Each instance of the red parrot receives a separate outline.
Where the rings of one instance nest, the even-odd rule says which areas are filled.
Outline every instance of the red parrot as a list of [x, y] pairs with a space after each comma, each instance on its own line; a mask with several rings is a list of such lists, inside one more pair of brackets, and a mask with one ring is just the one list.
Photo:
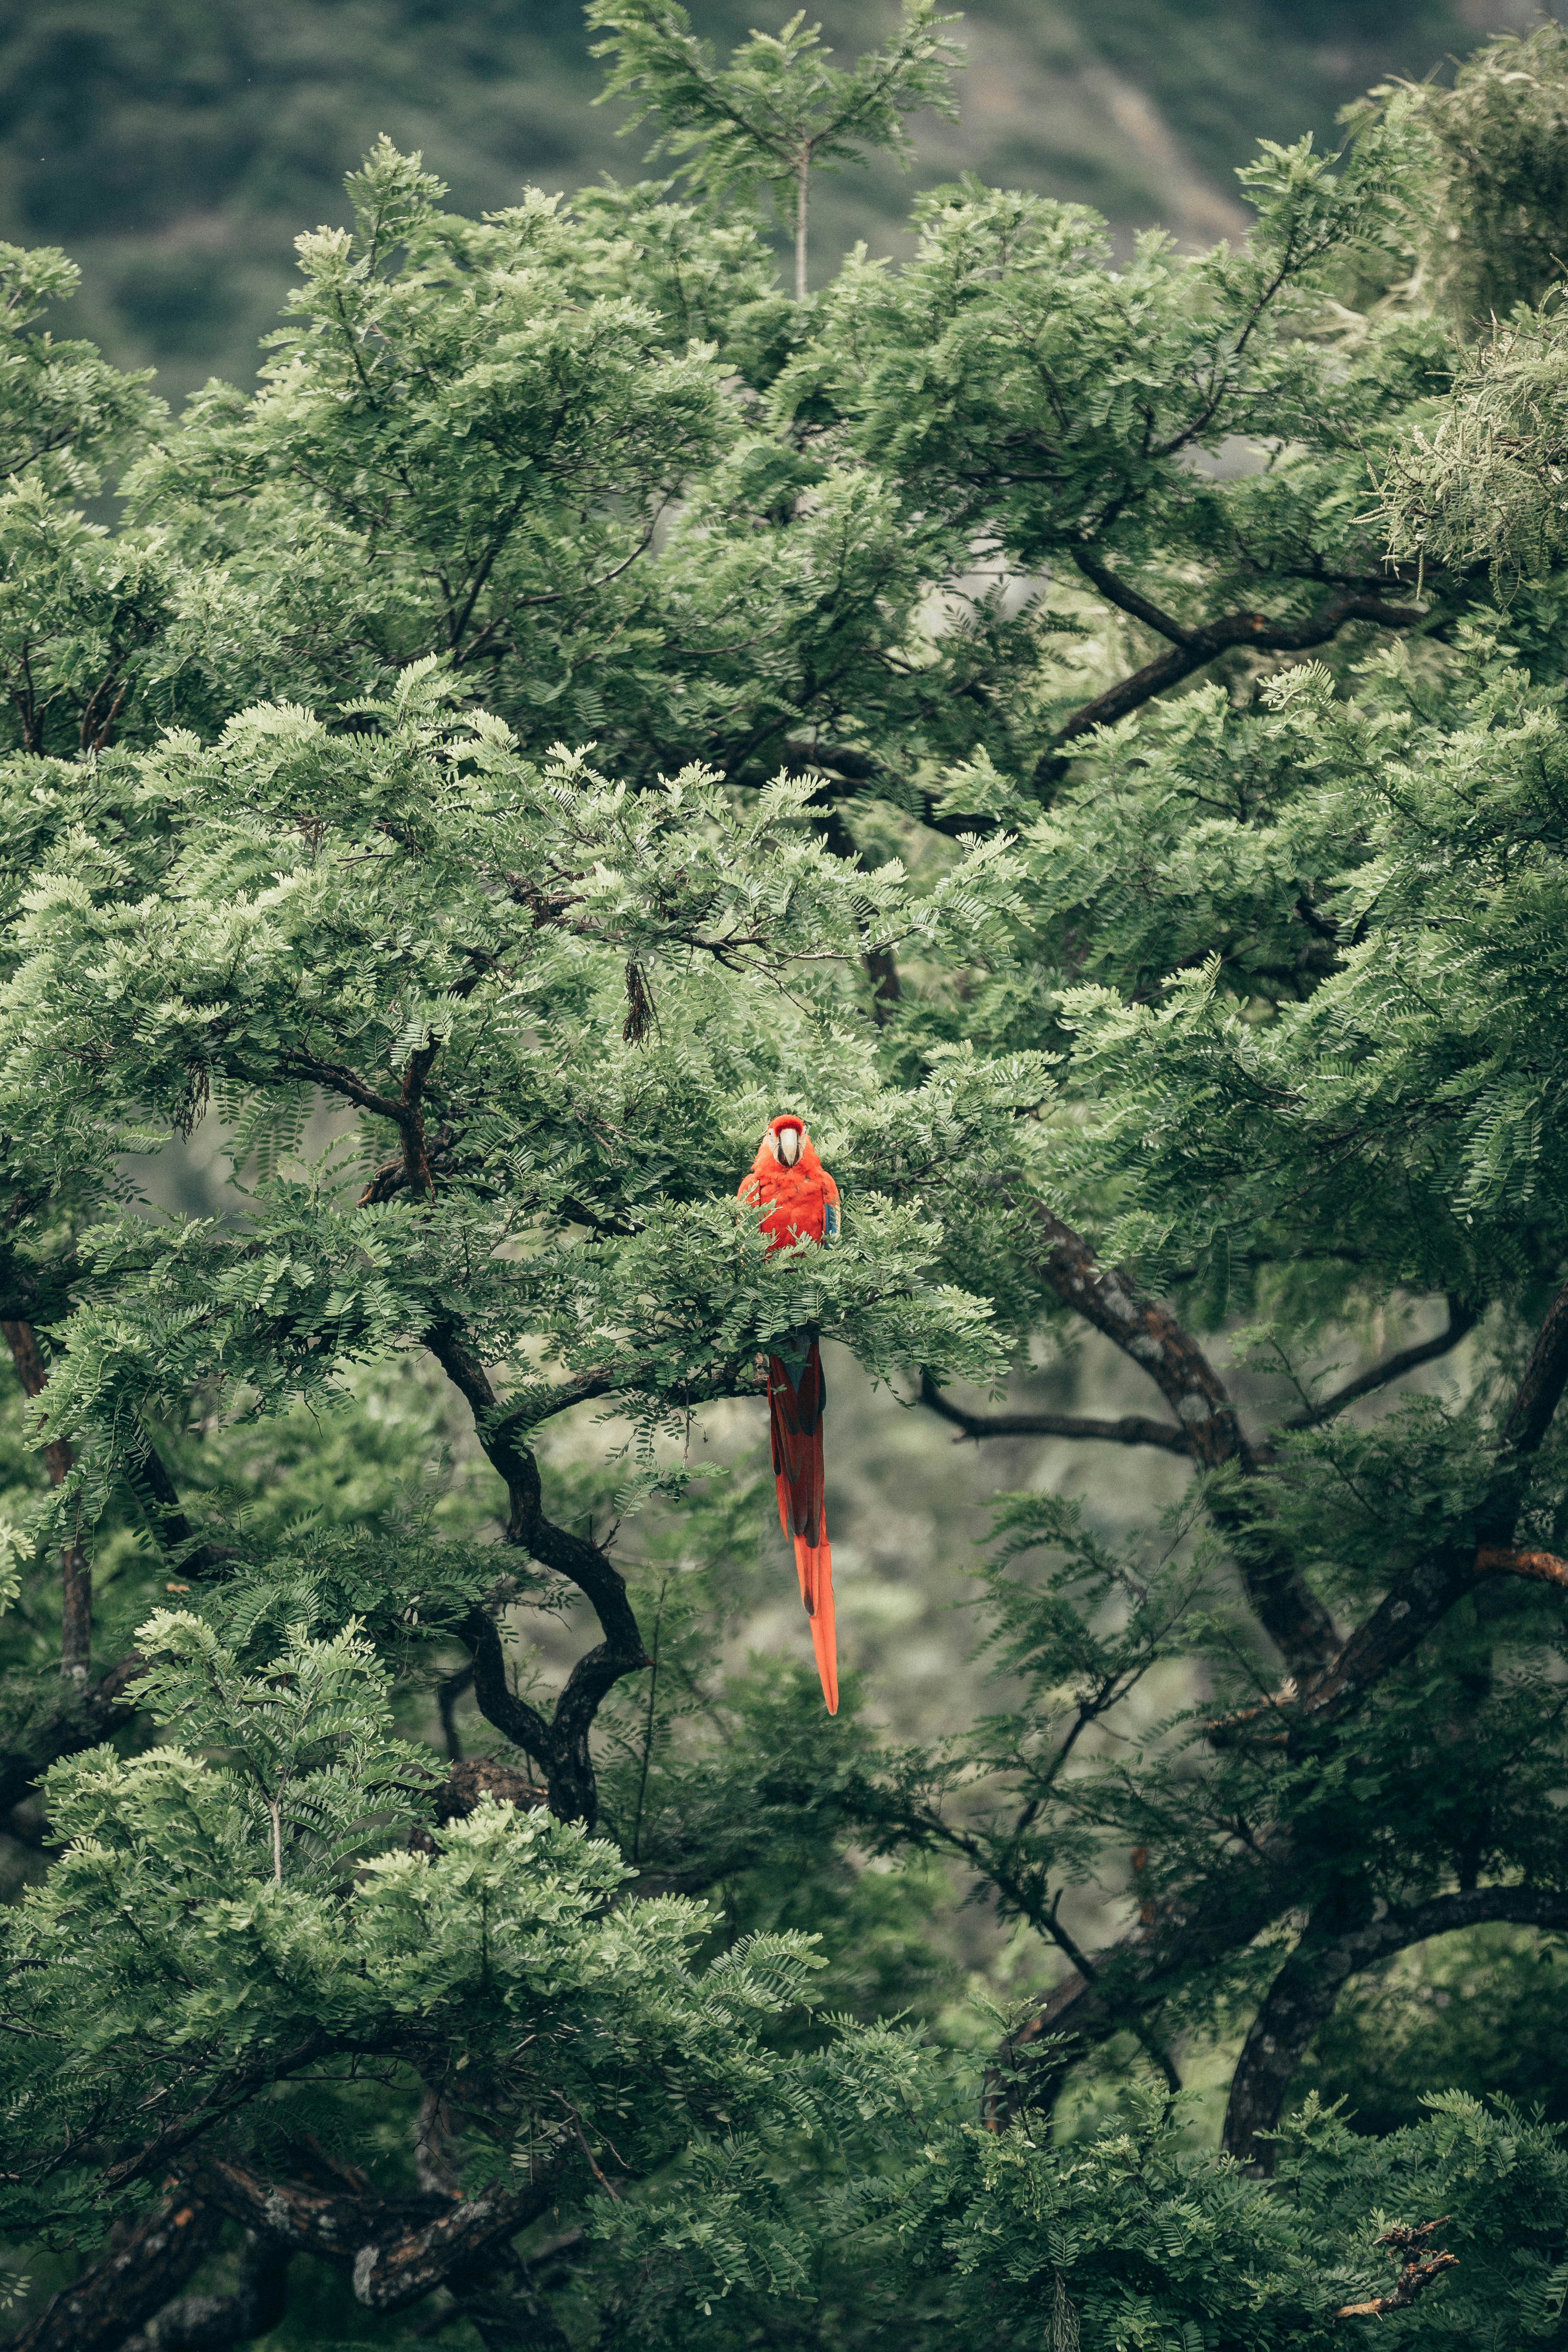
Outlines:
[[[827, 1710], [836, 1715], [838, 1702], [831, 1554], [825, 1525], [822, 1419], [826, 1395], [818, 1340], [811, 1330], [796, 1330], [775, 1341], [768, 1360], [770, 1428], [781, 1527], [793, 1540], [803, 1602], [811, 1622], [813, 1645]], [[760, 1223], [771, 1253], [805, 1237], [821, 1245], [837, 1240], [839, 1228], [838, 1190], [823, 1166], [799, 1118], [786, 1113], [771, 1120], [749, 1172], [737, 1190], [742, 1200], [770, 1212]]]

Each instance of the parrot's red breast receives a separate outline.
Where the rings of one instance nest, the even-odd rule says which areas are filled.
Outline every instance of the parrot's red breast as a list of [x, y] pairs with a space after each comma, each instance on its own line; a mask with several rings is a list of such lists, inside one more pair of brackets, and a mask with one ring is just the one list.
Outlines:
[[[769, 1237], [770, 1251], [788, 1245], [802, 1235], [821, 1244], [827, 1237], [830, 1210], [837, 1211], [839, 1198], [837, 1185], [824, 1167], [800, 1121], [786, 1114], [772, 1122], [757, 1151], [752, 1167], [738, 1189], [740, 1197], [770, 1211], [761, 1222], [761, 1231]], [[784, 1164], [772, 1140], [792, 1127], [798, 1134], [794, 1164]]]
[[[794, 1544], [802, 1599], [811, 1622], [814, 1649], [828, 1713], [837, 1710], [837, 1657], [831, 1553], [826, 1534], [822, 1422], [826, 1393], [818, 1339], [810, 1331], [789, 1334], [769, 1355], [770, 1434], [781, 1525]], [[771, 1122], [748, 1174], [738, 1188], [740, 1198], [768, 1213], [759, 1220], [770, 1254], [805, 1239], [820, 1244], [837, 1238], [840, 1201], [835, 1181], [823, 1167], [799, 1118], [784, 1113]]]

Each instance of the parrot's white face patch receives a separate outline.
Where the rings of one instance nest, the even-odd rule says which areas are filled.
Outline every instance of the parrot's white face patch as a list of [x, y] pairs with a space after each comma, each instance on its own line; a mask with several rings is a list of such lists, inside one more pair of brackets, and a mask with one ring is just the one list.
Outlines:
[[795, 1165], [799, 1156], [802, 1130], [795, 1125], [786, 1125], [780, 1129], [769, 1129], [766, 1139], [775, 1160], [786, 1168]]

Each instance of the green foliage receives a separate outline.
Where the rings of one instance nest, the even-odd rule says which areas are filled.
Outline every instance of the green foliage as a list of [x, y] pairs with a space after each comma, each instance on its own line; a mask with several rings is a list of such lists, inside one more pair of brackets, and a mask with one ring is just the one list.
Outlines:
[[[258, 393], [209, 384], [176, 429], [90, 352], [56, 362], [26, 317], [66, 265], [20, 257], [6, 398], [19, 478], [2, 504], [0, 1307], [31, 1403], [1, 1460], [17, 1595], [4, 1627], [8, 1846], [5, 2228], [91, 2305], [96, 2352], [176, 2326], [164, 2189], [206, 2217], [198, 2284], [240, 2294], [241, 2233], [328, 2267], [343, 2341], [668, 2345], [1253, 2347], [1329, 2341], [1394, 2287], [1388, 2246], [1454, 2243], [1395, 2306], [1417, 2342], [1560, 2333], [1564, 2200], [1559, 2129], [1493, 2102], [1524, 1948], [1486, 1935], [1562, 1931], [1564, 1186], [1564, 603], [1558, 566], [1554, 312], [1457, 352], [1447, 282], [1396, 287], [1436, 113], [1391, 102], [1342, 158], [1268, 142], [1243, 176], [1256, 230], [1194, 257], [1151, 236], [1121, 263], [1097, 214], [970, 180], [919, 199], [907, 266], [855, 258], [815, 300], [788, 302], [741, 194], [900, 128], [946, 68], [934, 16], [837, 78], [802, 22], [721, 70], [675, 13], [601, 6], [597, 26], [692, 178], [460, 216], [418, 158], [383, 140], [351, 183], [355, 227], [316, 231]], [[936, 1407], [968, 1434], [1153, 1448], [1165, 1488], [1013, 1456], [974, 1600], [976, 1708], [895, 1738], [896, 1683], [852, 1602], [843, 1714], [819, 1711], [756, 1444], [763, 1357], [803, 1330], [849, 1351], [884, 1412]], [[844, 1194], [843, 1241], [770, 1251], [735, 1184], [783, 1106], [805, 1117]], [[1084, 1327], [1160, 1391], [1118, 1419], [1066, 1411]], [[1372, 2032], [1405, 2053], [1359, 2129], [1300, 2095], [1343, 2081]], [[1505, 46], [1471, 69], [1499, 142], [1536, 136]], [[1474, 2031], [1424, 2032], [1459, 1934]], [[130, 520], [110, 530], [80, 510], [116, 466]], [[1234, 2073], [1226, 2126], [1175, 2084]], [[1016, 1381], [1025, 1412], [991, 1423], [973, 1393]], [[1446, 1353], [1441, 1393], [1384, 1394]], [[132, 2311], [125, 2248], [163, 2269]]]
[[1376, 2240], [1390, 2221], [1418, 2208], [1447, 2209], [1461, 2266], [1442, 2304], [1434, 2294], [1397, 2323], [1412, 2343], [1552, 2340], [1561, 2284], [1563, 2149], [1559, 2133], [1505, 2110], [1491, 2114], [1460, 2096], [1434, 2100], [1428, 2119], [1380, 2143], [1359, 2139], [1335, 2117], [1310, 2107], [1282, 2148], [1279, 2193], [1217, 2166], [1182, 2161], [1152, 2097], [1129, 2098], [1117, 2129], [1071, 2151], [1056, 2151], [1016, 2132], [999, 2138], [972, 2127], [944, 2137], [912, 2179], [878, 2192], [874, 2200], [907, 2262], [956, 2276], [972, 2318], [958, 2321], [954, 2341], [1104, 2345], [1312, 2346], [1344, 2340], [1331, 2306], [1390, 2293], [1394, 2276]]
[[1384, 87], [1351, 116], [1362, 119], [1379, 109], [1412, 119], [1423, 136], [1422, 171], [1405, 193], [1410, 240], [1418, 266], [1466, 327], [1509, 316], [1517, 304], [1534, 305], [1562, 278], [1563, 232], [1568, 224], [1568, 181], [1563, 163], [1563, 130], [1568, 119], [1568, 36], [1560, 24], [1547, 19], [1523, 37], [1495, 40], [1458, 69], [1451, 85]]
[[[712, 2162], [748, 2172], [742, 2133], [826, 2130], [832, 2115], [901, 2105], [910, 2062], [894, 2036], [840, 2035], [841, 2054], [804, 2063], [770, 2057], [757, 2030], [804, 1995], [812, 1962], [807, 1937], [753, 1937], [694, 1972], [687, 1956], [703, 1924], [699, 1906], [675, 1896], [619, 1909], [605, 1901], [627, 1874], [614, 1850], [569, 1825], [488, 1803], [449, 1832], [433, 1861], [387, 1844], [417, 1755], [392, 1738], [384, 1681], [353, 1633], [317, 1644], [300, 1634], [257, 1676], [245, 1676], [184, 1612], [150, 1620], [143, 1639], [170, 1660], [149, 1677], [153, 1713], [195, 1736], [222, 1734], [222, 1761], [164, 1745], [126, 1765], [101, 1750], [58, 1768], [47, 1799], [67, 1851], [45, 1885], [8, 1916], [7, 1967], [27, 1992], [26, 2031], [10, 2032], [9, 2105], [30, 2152], [16, 2213], [65, 2218], [94, 2198], [98, 2173], [71, 2152], [89, 2116], [169, 2100], [216, 2117], [266, 2077], [284, 2088], [254, 2119], [264, 2148], [310, 2110], [311, 2077], [350, 2054], [391, 2093], [412, 2078], [442, 2084], [460, 2105], [465, 2069], [488, 2085], [480, 2179], [523, 2185], [549, 2176], [554, 2203], [592, 2175], [595, 2147], [635, 2177], [670, 2160], [689, 2139], [716, 2136]], [[682, 2210], [689, 2263], [715, 2291], [756, 2263], [759, 2233], [703, 2225], [706, 2160], [698, 2153], [682, 2186], [661, 2201], [660, 2229]], [[352, 1879], [343, 1869], [377, 1814], [374, 1850]], [[268, 1850], [267, 1815], [282, 1807], [283, 1837]], [[799, 2261], [781, 2248], [783, 2286]]]
[[5, 339], [0, 371], [0, 465], [8, 478], [31, 478], [49, 495], [90, 496], [101, 487], [105, 464], [125, 457], [164, 412], [144, 389], [151, 372], [127, 377], [105, 362], [91, 345], [79, 342], [56, 343], [51, 334], [30, 331], [50, 302], [69, 299], [79, 274], [63, 252], [48, 247], [31, 250], [0, 245], [0, 298]]
[[1563, 324], [1554, 308], [1535, 315], [1522, 312], [1468, 353], [1451, 396], [1392, 458], [1382, 478], [1383, 514], [1392, 551], [1407, 559], [1436, 562], [1484, 556], [1505, 590], [1523, 579], [1548, 579], [1559, 567], [1564, 542], [1564, 455]]
[[[1296, 1245], [1336, 1244], [1440, 1287], [1503, 1279], [1518, 1265], [1519, 1213], [1552, 1215], [1556, 1076], [1531, 1050], [1552, 1000], [1563, 874], [1555, 828], [1563, 743], [1561, 688], [1532, 688], [1492, 625], [1465, 640], [1470, 662], [1435, 721], [1405, 705], [1397, 665], [1368, 677], [1363, 711], [1339, 716], [1326, 670], [1297, 668], [1268, 693], [1321, 773], [1341, 726], [1360, 736], [1350, 763], [1367, 830], [1363, 855], [1338, 880], [1342, 922], [1356, 942], [1303, 1003], [1283, 1002], [1258, 1020], [1210, 959], [1171, 983], [1157, 1009], [1103, 988], [1072, 991], [1063, 1006], [1083, 1040], [1074, 1061], [1116, 1073], [1095, 1138], [1098, 1170], [1115, 1153], [1128, 1169], [1123, 1212], [1157, 1248], [1179, 1231], [1181, 1249], [1212, 1246], [1224, 1229], [1284, 1215]], [[1319, 1175], [1306, 1195], [1297, 1182], [1310, 1164]], [[1249, 737], [1257, 720], [1226, 721]], [[1152, 1118], [1161, 1148], [1149, 1151]]]
[[614, 60], [602, 98], [629, 97], [636, 107], [627, 131], [654, 115], [661, 127], [652, 153], [679, 157], [693, 187], [714, 202], [768, 187], [781, 223], [794, 227], [796, 243], [796, 297], [805, 296], [808, 185], [812, 170], [841, 166], [870, 148], [890, 149], [907, 163], [912, 148], [905, 117], [926, 108], [957, 117], [948, 76], [963, 53], [940, 28], [958, 18], [937, 14], [936, 0], [904, 0], [898, 31], [886, 49], [866, 54], [848, 70], [828, 67], [818, 25], [807, 27], [801, 10], [774, 37], [754, 32], [726, 69], [718, 68], [710, 47], [694, 37], [687, 12], [673, 0], [591, 0], [585, 14], [590, 29], [606, 34], [593, 53]]

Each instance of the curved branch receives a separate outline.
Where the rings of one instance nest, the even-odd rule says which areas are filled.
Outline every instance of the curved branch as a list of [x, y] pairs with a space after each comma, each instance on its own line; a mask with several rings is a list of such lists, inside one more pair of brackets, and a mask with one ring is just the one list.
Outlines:
[[287, 2308], [289, 2253], [268, 2237], [248, 2231], [238, 2259], [237, 2289], [229, 2295], [192, 2294], [170, 2303], [118, 2348], [118, 2352], [224, 2352], [268, 2333], [281, 2323]]
[[[989, 2118], [999, 2126], [1025, 2105], [1050, 2104], [1068, 2071], [1086, 2052], [1140, 2024], [1181, 1986], [1261, 1934], [1290, 1902], [1293, 1881], [1291, 1848], [1283, 1837], [1264, 1843], [1194, 1894], [1167, 1896], [1151, 1906], [1134, 1928], [1053, 1988], [1032, 2018], [1010, 2035], [1006, 2058], [1010, 2073], [1018, 2053], [1037, 2044], [1047, 2045], [1032, 2080], [993, 2076], [986, 2092]], [[1065, 2039], [1069, 2047], [1048, 2049]]]
[[1288, 1431], [1307, 1430], [1331, 1418], [1347, 1405], [1384, 1387], [1410, 1371], [1449, 1353], [1477, 1326], [1478, 1313], [1451, 1296], [1447, 1299], [1448, 1321], [1445, 1329], [1428, 1340], [1404, 1349], [1345, 1384], [1323, 1400], [1282, 1422], [1279, 1426]]
[[[1162, 1901], [1131, 1933], [1094, 1961], [1092, 1977], [1079, 1969], [1053, 1990], [1018, 2040], [1026, 2042], [1067, 2032], [1097, 2043], [1178, 1989], [1190, 1974], [1244, 1947], [1290, 1906], [1293, 1897], [1290, 1842], [1280, 1834], [1260, 1842], [1231, 1874]], [[1552, 1554], [1475, 1542], [1473, 1530], [1415, 1563], [1322, 1668], [1250, 1713], [1285, 1715], [1294, 1738], [1302, 1728], [1342, 1711], [1409, 1654], [1479, 1573], [1507, 1572], [1568, 1586], [1568, 1564]], [[1543, 1320], [1499, 1443], [1499, 1515], [1516, 1512], [1524, 1466], [1543, 1438], [1568, 1381], [1568, 1289], [1565, 1284]], [[1447, 1896], [1359, 1929], [1346, 1973], [1372, 1964], [1383, 1937], [1388, 1949], [1493, 1917], [1542, 1926], [1568, 1922], [1568, 1892], [1490, 1887]], [[1131, 1337], [1163, 1345], [1161, 1323], [1145, 1320], [1150, 1303], [1123, 1276], [1107, 1276], [1082, 1242], [1042, 1210], [1038, 1213], [1057, 1252], [1053, 1286], [1139, 1360], [1149, 1361]], [[1310, 2003], [1311, 1989], [1307, 1963], [1282, 1986], [1279, 2003]], [[1310, 1979], [1332, 1978], [1332, 1958], [1315, 1948]], [[1211, 1734], [1230, 1732], [1249, 1718], [1242, 1715], [1211, 1727]], [[1173, 1380], [1185, 1359], [1179, 1346], [1164, 1368]], [[996, 2101], [996, 2113], [1007, 2112], [1016, 2095], [1008, 2092]], [[1054, 2062], [1050, 2074], [1058, 2079], [1071, 2058]]]
[[1566, 1281], [1555, 1295], [1539, 1330], [1500, 1434], [1499, 1452], [1523, 1460], [1533, 1454], [1543, 1440], [1568, 1383], [1568, 1285]]
[[1346, 1707], [1408, 1657], [1466, 1591], [1486, 1554], [1490, 1567], [1501, 1567], [1500, 1554], [1509, 1550], [1531, 1460], [1548, 1432], [1568, 1381], [1568, 1283], [1563, 1284], [1545, 1315], [1500, 1433], [1492, 1493], [1469, 1530], [1420, 1559], [1394, 1582], [1377, 1607], [1347, 1640], [1301, 1701], [1303, 1712], [1318, 1717]]
[[[429, 2294], [455, 2270], [538, 2218], [560, 2193], [552, 2168], [520, 2190], [504, 2190], [493, 2186], [470, 2200], [455, 2200], [433, 2191], [390, 2199], [260, 2179], [239, 2165], [217, 2160], [201, 2171], [197, 2184], [203, 2198], [251, 2228], [264, 2230], [282, 2244], [351, 2270], [356, 2301], [372, 2311], [395, 2312]], [[563, 2128], [557, 2136], [557, 2156], [568, 2137]]]
[[286, 1049], [280, 1057], [280, 1066], [292, 1075], [308, 1080], [327, 1091], [337, 1094], [370, 1114], [385, 1119], [402, 1130], [405, 1123], [405, 1107], [402, 1101], [377, 1093], [343, 1065], [327, 1062], [301, 1051]]
[[1477, 1573], [1504, 1572], [1568, 1588], [1568, 1560], [1546, 1551], [1481, 1546], [1477, 1549], [1474, 1565]]
[[1071, 550], [1073, 564], [1106, 601], [1132, 617], [1176, 647], [1187, 647], [1193, 644], [1196, 633], [1154, 604], [1085, 547]]
[[139, 1433], [139, 1451], [125, 1464], [124, 1478], [148, 1522], [154, 1541], [160, 1549], [170, 1554], [181, 1571], [199, 1578], [220, 1570], [231, 1556], [222, 1549], [198, 1538], [192, 1528], [175, 1482], [145, 1431]]
[[264, 2087], [281, 2084], [334, 2047], [332, 2036], [317, 2030], [289, 2050], [265, 2049], [261, 2058], [218, 2074], [195, 2107], [174, 2118], [142, 2145], [106, 2167], [99, 2176], [100, 2192], [111, 2196], [140, 2180], [167, 2174], [173, 2159], [183, 2156], [204, 2134], [250, 2102]]
[[921, 1402], [961, 1431], [961, 1437], [979, 1441], [990, 1438], [1053, 1437], [1081, 1441], [1099, 1440], [1128, 1445], [1150, 1446], [1191, 1456], [1186, 1435], [1178, 1425], [1131, 1414], [1116, 1420], [1037, 1412], [972, 1414], [945, 1398], [928, 1370], [921, 1374]]
[[[1568, 1560], [1547, 1551], [1500, 1547], [1478, 1546], [1472, 1565], [1476, 1575], [1505, 1573], [1568, 1589]], [[1244, 1727], [1270, 1717], [1286, 1719], [1287, 1728], [1269, 1735], [1272, 1739], [1280, 1743], [1289, 1735], [1287, 1713], [1302, 1696], [1294, 1681], [1289, 1681], [1264, 1701], [1210, 1721], [1204, 1728], [1212, 1746], [1224, 1747]]]
[[1446, 2250], [1428, 2253], [1426, 2247], [1432, 2232], [1445, 2226], [1451, 2217], [1446, 2215], [1433, 2221], [1413, 2227], [1395, 2224], [1373, 2242], [1388, 2248], [1400, 2267], [1395, 2287], [1390, 2294], [1337, 2308], [1329, 2315], [1335, 2320], [1352, 2317], [1382, 2317], [1392, 2312], [1407, 2309], [1432, 2280], [1458, 2263], [1458, 2258]]
[[1163, 1305], [1149, 1297], [1123, 1269], [1104, 1266], [1088, 1243], [1039, 1202], [1029, 1202], [1029, 1214], [1046, 1246], [1039, 1271], [1061, 1301], [1089, 1321], [1152, 1379], [1173, 1409], [1193, 1460], [1210, 1470], [1233, 1462], [1251, 1467], [1251, 1452], [1226, 1390], [1197, 1344]]
[[504, 1654], [497, 1624], [487, 1608], [475, 1607], [458, 1631], [471, 1653], [472, 1682], [476, 1702], [486, 1719], [549, 1773], [552, 1758], [552, 1727], [542, 1714], [512, 1691], [506, 1671]]
[[[650, 1664], [622, 1577], [603, 1548], [552, 1521], [544, 1513], [539, 1465], [526, 1436], [538, 1421], [616, 1391], [618, 1382], [609, 1372], [591, 1371], [546, 1391], [535, 1391], [509, 1408], [500, 1406], [489, 1377], [454, 1325], [448, 1323], [427, 1331], [425, 1342], [471, 1407], [481, 1448], [508, 1488], [506, 1540], [578, 1587], [595, 1609], [604, 1639], [576, 1662], [549, 1718], [510, 1690], [499, 1633], [488, 1606], [471, 1612], [461, 1632], [472, 1653], [475, 1698], [486, 1718], [535, 1759], [545, 1773], [553, 1811], [594, 1826], [598, 1795], [589, 1741], [597, 1710], [618, 1679]], [[691, 1383], [685, 1401], [692, 1404], [761, 1391], [758, 1379], [729, 1361]]]
[[[1379, 595], [1363, 591], [1345, 590], [1337, 593], [1315, 614], [1298, 623], [1277, 622], [1259, 613], [1235, 613], [1187, 632], [1163, 654], [1093, 698], [1059, 726], [1036, 767], [1036, 787], [1047, 790], [1057, 777], [1065, 747], [1082, 735], [1113, 724], [1230, 649], [1242, 646], [1259, 652], [1306, 651], [1330, 642], [1349, 620], [1365, 620], [1391, 629], [1411, 629], [1430, 617], [1424, 608], [1386, 605]], [[1110, 574], [1119, 593], [1110, 600], [1132, 612], [1144, 603]], [[1169, 635], [1178, 625], [1166, 620], [1160, 633]], [[1074, 557], [1083, 570], [1081, 554]]]
[[1568, 1891], [1512, 1886], [1475, 1889], [1444, 1895], [1407, 1911], [1391, 1913], [1346, 1931], [1311, 1922], [1274, 1980], [1251, 2025], [1233, 2077], [1221, 2145], [1226, 2152], [1269, 2173], [1274, 2167], [1272, 2142], [1292, 2080], [1316, 2032], [1331, 2015], [1347, 1979], [1414, 1944], [1475, 1926], [1500, 1922], [1550, 1928], [1568, 1927]]
[[617, 1680], [649, 1663], [623, 1579], [603, 1549], [549, 1520], [543, 1510], [540, 1471], [535, 1454], [501, 1412], [489, 1375], [451, 1324], [427, 1332], [426, 1345], [472, 1409], [481, 1447], [508, 1488], [507, 1541], [578, 1586], [594, 1608], [605, 1639], [577, 1661], [549, 1721], [510, 1691], [495, 1623], [485, 1610], [474, 1612], [466, 1630], [473, 1646], [476, 1700], [489, 1719], [530, 1753], [546, 1772], [552, 1810], [563, 1818], [582, 1820], [591, 1829], [597, 1815], [597, 1790], [588, 1738], [599, 1706]]

